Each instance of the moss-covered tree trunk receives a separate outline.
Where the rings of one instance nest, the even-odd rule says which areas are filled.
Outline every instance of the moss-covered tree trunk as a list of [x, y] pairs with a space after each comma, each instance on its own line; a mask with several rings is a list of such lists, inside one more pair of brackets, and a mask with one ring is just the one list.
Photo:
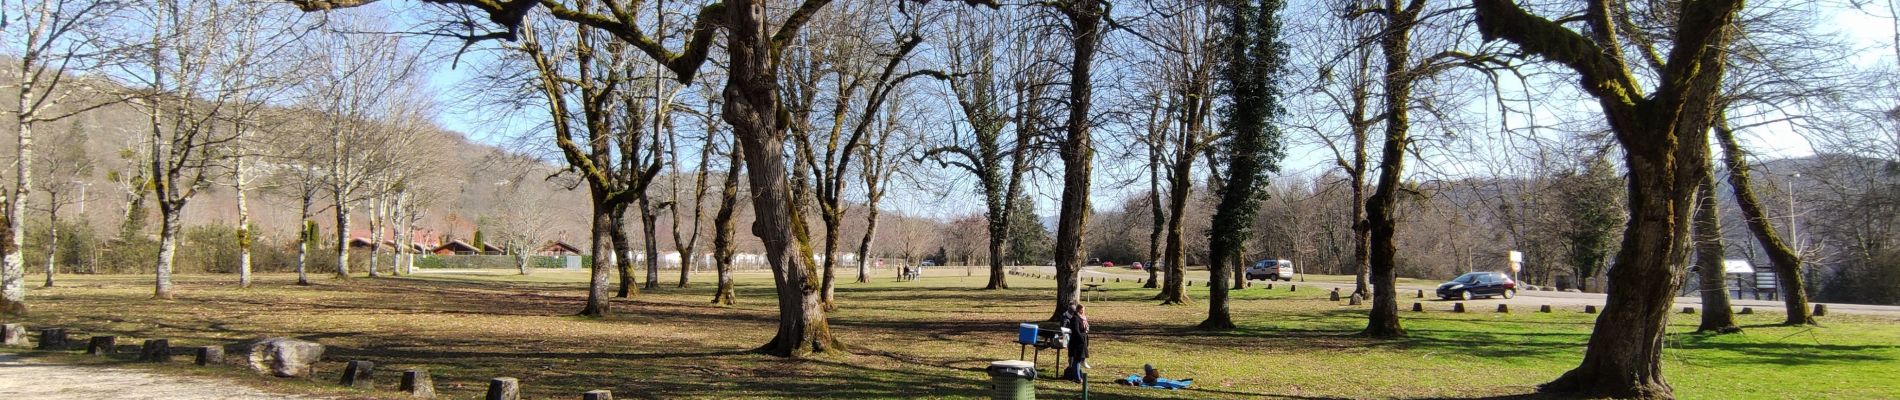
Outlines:
[[1101, 26], [1105, 7], [1100, 0], [1068, 0], [1049, 5], [1065, 16], [1073, 52], [1069, 65], [1068, 108], [1058, 153], [1063, 161], [1063, 184], [1055, 243], [1056, 279], [1056, 302], [1049, 319], [1054, 322], [1079, 302], [1080, 288], [1079, 274], [1085, 260], [1082, 243], [1089, 211], [1089, 198], [1094, 150], [1090, 135], [1092, 95], [1092, 67], [1102, 35]]
[[744, 167], [743, 150], [736, 145], [729, 153], [728, 163], [729, 167], [723, 180], [718, 209], [715, 213], [713, 251], [717, 277], [717, 284], [712, 304], [731, 305], [735, 302], [732, 278], [733, 258], [735, 251], [735, 214], [737, 204], [740, 174]]
[[[1696, 192], [1708, 161], [1707, 140], [1722, 76], [1730, 28], [1741, 7], [1741, 0], [1712, 0], [1676, 3], [1673, 41], [1655, 61], [1656, 79], [1639, 79], [1622, 59], [1626, 52], [1606, 1], [1592, 4], [1581, 20], [1589, 26], [1589, 37], [1563, 25], [1528, 13], [1511, 0], [1473, 0], [1479, 31], [1486, 40], [1501, 39], [1514, 43], [1523, 53], [1563, 65], [1578, 74], [1581, 88], [1598, 100], [1609, 129], [1623, 150], [1627, 173], [1628, 222], [1617, 257], [1608, 274], [1608, 300], [1593, 329], [1581, 364], [1553, 381], [1540, 386], [1540, 390], [1594, 397], [1641, 398], [1673, 398], [1673, 390], [1662, 375], [1661, 352], [1681, 268], [1689, 252], [1689, 234]], [[1654, 91], [1644, 91], [1641, 82], [1659, 82]]]
[[[1804, 279], [1801, 274], [1802, 260], [1797, 251], [1778, 234], [1752, 187], [1746, 153], [1735, 140], [1733, 133], [1718, 119], [1715, 132], [1724, 154], [1723, 161], [1728, 170], [1728, 180], [1736, 201], [1744, 216], [1747, 226], [1770, 260], [1774, 270], [1778, 286], [1782, 292], [1786, 310], [1785, 325], [1815, 324], [1809, 309]], [[1795, 227], [1789, 226], [1791, 232]]]
[[1724, 247], [1720, 226], [1719, 208], [1716, 201], [1714, 176], [1712, 172], [1705, 174], [1697, 190], [1698, 196], [1696, 213], [1694, 219], [1695, 263], [1699, 279], [1700, 297], [1703, 308], [1698, 332], [1729, 333], [1738, 333], [1742, 331], [1735, 323], [1725, 280], [1724, 259]]

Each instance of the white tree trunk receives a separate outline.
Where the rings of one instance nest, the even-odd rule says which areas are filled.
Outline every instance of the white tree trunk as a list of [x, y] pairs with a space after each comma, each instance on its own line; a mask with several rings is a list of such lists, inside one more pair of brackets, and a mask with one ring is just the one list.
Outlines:
[[340, 278], [349, 278], [349, 247], [350, 209], [346, 204], [342, 195], [336, 195], [335, 200], [336, 224], [336, 275]]
[[[16, 173], [17, 178], [11, 196], [7, 197], [5, 236], [8, 243], [0, 244], [0, 252], [5, 253], [0, 258], [0, 311], [24, 312], [25, 294], [23, 256], [23, 234], [22, 225], [25, 207], [31, 192], [32, 124], [28, 119], [29, 114], [19, 116]], [[27, 110], [33, 82], [22, 72], [20, 106], [17, 110]]]
[[367, 266], [369, 277], [380, 277], [378, 269], [382, 244], [383, 228], [386, 223], [383, 217], [386, 209], [383, 199], [380, 195], [371, 200], [371, 210], [369, 224], [371, 230], [369, 252], [370, 257]]
[[251, 229], [248, 215], [247, 190], [246, 183], [248, 168], [245, 158], [241, 155], [235, 159], [235, 190], [237, 213], [238, 244], [239, 278], [241, 288], [249, 288], [252, 283], [251, 246], [255, 234]]
[[181, 222], [181, 215], [183, 203], [174, 205], [161, 204], [162, 223], [156, 267], [155, 297], [161, 299], [173, 299], [171, 278], [177, 238]]

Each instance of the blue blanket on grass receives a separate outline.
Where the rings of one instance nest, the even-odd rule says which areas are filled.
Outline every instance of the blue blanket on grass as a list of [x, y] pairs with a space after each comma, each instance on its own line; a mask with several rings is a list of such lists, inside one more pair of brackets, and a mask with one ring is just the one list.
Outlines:
[[1171, 390], [1188, 388], [1193, 382], [1191, 379], [1187, 380], [1175, 380], [1163, 378], [1158, 378], [1152, 386], [1145, 383], [1141, 374], [1132, 374], [1126, 379], [1135, 386], [1140, 387], [1167, 389]]

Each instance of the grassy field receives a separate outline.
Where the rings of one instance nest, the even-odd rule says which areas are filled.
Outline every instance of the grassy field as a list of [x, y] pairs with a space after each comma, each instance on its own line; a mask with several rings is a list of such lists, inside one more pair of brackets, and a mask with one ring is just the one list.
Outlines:
[[[293, 336], [318, 341], [332, 347], [313, 382], [284, 382], [226, 369], [187, 369], [188, 357], [168, 366], [138, 367], [222, 377], [275, 390], [355, 398], [395, 398], [396, 371], [427, 367], [448, 398], [475, 398], [489, 377], [518, 376], [528, 398], [575, 398], [588, 389], [611, 389], [621, 398], [977, 398], [986, 396], [986, 364], [1015, 357], [1014, 325], [1048, 317], [1053, 281], [1011, 276], [1012, 290], [980, 291], [984, 276], [966, 277], [958, 270], [912, 282], [842, 283], [837, 290], [841, 308], [831, 318], [833, 332], [852, 349], [849, 354], [795, 362], [747, 352], [770, 338], [775, 321], [768, 275], [740, 275], [737, 307], [710, 306], [709, 274], [688, 289], [661, 288], [613, 302], [617, 316], [601, 320], [572, 317], [584, 300], [583, 274], [548, 270], [530, 276], [432, 275], [415, 278], [319, 280], [315, 287], [293, 286], [291, 276], [265, 275], [254, 289], [237, 289], [232, 276], [181, 276], [177, 300], [151, 301], [149, 276], [66, 276], [62, 287], [30, 291], [34, 313], [19, 323], [68, 327], [77, 341], [103, 332], [121, 335], [120, 344], [167, 337], [177, 346], [224, 344], [262, 336]], [[1110, 283], [1109, 299], [1089, 304], [1094, 328], [1091, 398], [1259, 398], [1522, 397], [1577, 363], [1594, 318], [1578, 311], [1495, 313], [1487, 302], [1474, 302], [1472, 314], [1452, 314], [1440, 302], [1427, 312], [1402, 315], [1411, 338], [1386, 341], [1351, 336], [1363, 323], [1364, 308], [1328, 301], [1323, 290], [1250, 289], [1239, 292], [1234, 307], [1241, 329], [1216, 334], [1186, 329], [1203, 318], [1205, 305], [1159, 306], [1147, 299], [1153, 292], [1131, 283]], [[1836, 315], [1817, 328], [1772, 326], [1779, 314], [1741, 315], [1745, 335], [1696, 336], [1693, 316], [1674, 317], [1664, 370], [1680, 398], [1900, 398], [1900, 318]], [[1153, 363], [1171, 377], [1196, 378], [1195, 388], [1176, 392], [1118, 387], [1107, 381], [1138, 371], [1143, 363]], [[338, 389], [333, 384], [344, 360], [369, 359], [378, 364], [380, 391]], [[1081, 385], [1047, 379], [1038, 382], [1041, 398], [1080, 398]], [[38, 357], [85, 361], [78, 355], [27, 352]], [[1199, 301], [1206, 288], [1197, 286], [1190, 291]]]

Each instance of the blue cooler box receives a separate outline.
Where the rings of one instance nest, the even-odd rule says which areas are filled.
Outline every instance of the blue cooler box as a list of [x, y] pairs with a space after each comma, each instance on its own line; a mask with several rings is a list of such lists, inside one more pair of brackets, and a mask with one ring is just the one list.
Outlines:
[[1037, 340], [1040, 327], [1033, 323], [1021, 323], [1019, 326], [1019, 330], [1018, 343], [1023, 344], [1035, 344]]

